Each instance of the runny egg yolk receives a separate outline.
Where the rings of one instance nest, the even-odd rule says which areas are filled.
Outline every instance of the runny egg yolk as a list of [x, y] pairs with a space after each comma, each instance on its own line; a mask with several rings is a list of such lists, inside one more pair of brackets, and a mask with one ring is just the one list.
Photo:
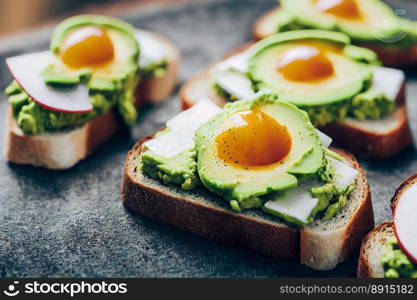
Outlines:
[[331, 14], [335, 16], [347, 19], [355, 20], [356, 19], [361, 19], [362, 15], [357, 3], [356, 0], [313, 0], [316, 6], [320, 11]]
[[246, 110], [234, 114], [229, 117], [227, 121], [231, 126], [216, 137], [217, 156], [225, 162], [234, 166], [246, 168], [272, 165], [281, 161], [287, 156], [291, 149], [292, 141], [286, 126], [282, 125], [273, 118], [259, 110]]
[[96, 67], [108, 63], [114, 59], [114, 49], [112, 41], [108, 34], [106, 29], [96, 26], [84, 26], [84, 27], [77, 29], [67, 35], [61, 47], [60, 54], [62, 61], [71, 68], [78, 69], [86, 67]]
[[303, 45], [299, 45], [290, 49], [283, 53], [279, 61], [277, 70], [288, 80], [298, 82], [314, 82], [328, 78], [334, 74], [334, 69], [333, 64], [327, 55], [327, 50], [317, 46]]

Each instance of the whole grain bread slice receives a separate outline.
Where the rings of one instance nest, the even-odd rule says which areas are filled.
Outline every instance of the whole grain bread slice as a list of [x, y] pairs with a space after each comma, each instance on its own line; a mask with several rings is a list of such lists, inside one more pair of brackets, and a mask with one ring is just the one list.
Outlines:
[[[385, 66], [403, 68], [413, 68], [417, 66], [417, 44], [404, 47], [400, 47], [394, 43], [389, 43], [385, 46], [362, 43], [359, 43], [358, 46], [365, 47], [371, 49], [377, 53], [379, 58]], [[258, 18], [252, 28], [252, 35], [255, 40], [260, 40], [277, 33], [276, 23], [274, 21], [274, 16], [282, 9], [278, 7], [268, 11]]]
[[249, 249], [277, 259], [295, 260], [317, 270], [327, 270], [333, 268], [352, 254], [359, 246], [361, 239], [374, 225], [373, 212], [369, 187], [363, 170], [353, 156], [341, 150], [336, 150], [345, 160], [360, 172], [356, 180], [357, 187], [350, 198], [347, 206], [330, 221], [317, 221], [303, 228], [296, 227], [284, 222], [277, 218], [256, 210], [249, 210], [242, 213], [234, 213], [223, 200], [203, 188], [198, 188], [192, 191], [186, 191], [172, 185], [165, 185], [159, 181], [142, 174], [140, 156], [143, 142], [151, 138], [150, 136], [137, 143], [129, 153], [126, 160], [122, 187], [122, 200], [125, 206], [137, 213], [162, 223], [168, 224], [185, 231], [213, 240], [217, 242]]
[[[357, 155], [375, 158], [387, 158], [397, 153], [413, 142], [412, 136], [408, 121], [405, 96], [405, 86], [404, 83], [398, 95], [396, 101], [397, 106], [395, 112], [383, 119], [377, 120], [358, 121], [350, 118], [339, 124], [330, 124], [320, 129], [332, 138], [335, 144]], [[187, 109], [203, 98], [208, 98], [222, 108], [228, 101], [218, 94], [215, 89], [215, 80], [210, 73], [215, 64], [213, 64], [186, 82], [180, 90], [180, 97], [183, 109]], [[244, 46], [225, 56], [224, 59], [243, 51], [248, 48], [249, 44]]]
[[[362, 243], [358, 265], [358, 277], [384, 278], [384, 271], [381, 262], [387, 240], [394, 236], [394, 223], [390, 221], [381, 224], [369, 233], [364, 239]], [[391, 208], [393, 212], [398, 203], [403, 192], [412, 185], [417, 184], [417, 172], [405, 180], [397, 189], [391, 200]]]
[[[103, 115], [97, 117], [83, 126], [72, 130], [55, 133], [47, 133], [30, 136], [23, 133], [16, 123], [9, 107], [7, 113], [6, 122], [5, 147], [4, 151], [6, 159], [11, 162], [19, 164], [27, 164], [52, 169], [67, 169], [73, 166], [93, 152], [97, 147], [111, 138], [121, 127], [120, 123], [114, 111], [110, 111]], [[167, 98], [172, 92], [176, 85], [180, 58], [179, 51], [172, 42], [160, 35], [148, 32], [157, 39], [164, 45], [169, 61], [166, 73], [160, 77], [149, 77], [142, 80], [138, 85], [136, 89], [136, 98], [135, 107], [140, 108], [148, 102], [159, 102]]]

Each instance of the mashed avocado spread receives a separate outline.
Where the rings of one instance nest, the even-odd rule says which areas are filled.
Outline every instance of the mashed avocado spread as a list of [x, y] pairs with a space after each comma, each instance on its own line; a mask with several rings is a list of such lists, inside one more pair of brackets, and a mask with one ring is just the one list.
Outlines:
[[[92, 112], [84, 113], [71, 113], [61, 112], [45, 109], [40, 106], [31, 99], [20, 87], [14, 80], [6, 89], [5, 92], [8, 97], [11, 107], [13, 116], [19, 126], [25, 134], [33, 135], [45, 132], [55, 132], [69, 130], [83, 125], [90, 121], [94, 118], [109, 111], [117, 102], [117, 98], [115, 94], [111, 92], [107, 92], [90, 90], [90, 99], [94, 109]], [[134, 106], [129, 104], [133, 101], [125, 101], [118, 104], [119, 111], [127, 124], [132, 124], [136, 118], [136, 110]]]
[[392, 236], [386, 243], [385, 248], [385, 252], [382, 258], [382, 263], [384, 270], [384, 274], [385, 278], [417, 278], [417, 265], [412, 263], [408, 258], [402, 251], [399, 246], [396, 238]]

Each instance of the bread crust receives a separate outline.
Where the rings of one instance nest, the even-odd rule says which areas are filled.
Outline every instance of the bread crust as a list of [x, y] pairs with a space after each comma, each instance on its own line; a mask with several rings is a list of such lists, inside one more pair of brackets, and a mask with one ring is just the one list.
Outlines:
[[[413, 68], [417, 66], [417, 45], [413, 45], [406, 47], [395, 47], [395, 43], [385, 46], [375, 45], [367, 43], [358, 43], [357, 46], [368, 48], [376, 52], [379, 58], [385, 66], [401, 68], [407, 69], [409, 68]], [[277, 33], [266, 29], [268, 28], [267, 24], [270, 20], [273, 15], [281, 9], [278, 7], [268, 11], [258, 18], [254, 24], [252, 28], [252, 36], [254, 40], [260, 40], [265, 38], [272, 34]]]
[[[233, 212], [229, 209], [217, 206], [215, 201], [209, 201], [205, 204], [194, 201], [189, 197], [179, 196], [163, 187], [159, 188], [145, 182], [144, 177], [136, 171], [142, 143], [151, 138], [150, 136], [137, 143], [127, 156], [121, 190], [123, 203], [126, 207], [135, 212], [149, 218], [215, 241], [229, 245], [242, 247], [278, 259], [286, 259], [307, 262], [309, 267], [316, 269], [328, 269], [329, 265], [323, 266], [299, 256], [310, 257], [313, 245], [308, 242], [303, 242], [299, 239], [314, 236], [308, 233], [300, 234], [300, 229], [295, 227], [246, 215]], [[360, 196], [360, 204], [355, 210], [354, 217], [341, 230], [344, 241], [340, 241], [343, 246], [342, 255], [337, 256], [337, 261], [331, 262], [333, 267], [350, 255], [355, 248], [359, 246], [359, 242], [362, 238], [373, 226], [373, 214], [370, 193], [364, 172], [353, 157], [342, 151], [337, 151], [357, 168], [360, 173], [359, 183], [363, 185], [363, 191]], [[307, 243], [311, 250], [302, 249]]]
[[370, 232], [366, 236], [363, 240], [360, 251], [360, 254], [358, 264], [357, 277], [362, 278], [384, 278], [384, 273], [381, 265], [377, 265], [370, 260], [374, 260], [377, 262], [381, 262], [382, 255], [381, 251], [375, 251], [373, 247], [376, 247], [376, 250], [380, 250], [384, 247], [386, 242], [389, 238], [393, 236], [394, 226], [393, 221], [389, 221], [381, 224], [376, 227]]
[[361, 202], [348, 222], [344, 226], [342, 230], [338, 230], [330, 231], [326, 234], [318, 234], [312, 229], [307, 226], [300, 231], [301, 237], [300, 239], [301, 243], [301, 263], [307, 265], [320, 265], [322, 270], [329, 270], [334, 268], [341, 262], [347, 259], [358, 247], [361, 243], [362, 239], [374, 226], [374, 217], [370, 190], [365, 175], [364, 171], [355, 158], [351, 154], [339, 149], [336, 151], [343, 156], [353, 167], [359, 171], [361, 175], [360, 180], [363, 181], [357, 184], [363, 188], [360, 198], [368, 200]]
[[[412, 133], [409, 126], [407, 108], [406, 110], [405, 87], [404, 83], [396, 99], [397, 108], [395, 112], [395, 126], [383, 132], [376, 132], [347, 121], [339, 124], [330, 124], [321, 128], [320, 129], [332, 138], [335, 145], [348, 150], [356, 155], [373, 158], [388, 158], [399, 152], [407, 146], [413, 143]], [[216, 63], [214, 63], [191, 79], [184, 84], [179, 93], [181, 101], [181, 105], [184, 110], [190, 108], [198, 99], [205, 98], [211, 99], [215, 103], [222, 107], [228, 102], [216, 93], [213, 87], [214, 82], [209, 73]], [[239, 48], [225, 56], [222, 60], [246, 50], [249, 44]]]
[[94, 151], [98, 146], [107, 140], [118, 131], [119, 125], [116, 114], [112, 111], [97, 117], [80, 128], [65, 132], [35, 135], [27, 135], [22, 132], [12, 115], [11, 108], [9, 105], [6, 118], [5, 153], [6, 159], [11, 162], [19, 164], [29, 164], [35, 166], [53, 169], [66, 169], [71, 167]]
[[[19, 164], [26, 164], [53, 169], [67, 169], [73, 166], [93, 152], [97, 147], [109, 139], [122, 127], [115, 112], [112, 110], [105, 114], [97, 117], [83, 126], [74, 130], [49, 134], [47, 133], [32, 136], [24, 134], [17, 125], [12, 115], [10, 106], [9, 106], [6, 121], [6, 131], [5, 156], [8, 161]], [[160, 35], [150, 32], [146, 32], [152, 35], [165, 45], [169, 62], [166, 73], [161, 77], [157, 78], [151, 77], [140, 81], [136, 89], [135, 94], [136, 100], [135, 105], [138, 109], [142, 107], [148, 102], [160, 102], [167, 98], [172, 92], [176, 85], [180, 58], [179, 51], [172, 42]]]
[[404, 191], [412, 185], [416, 183], [417, 183], [417, 172], [409, 177], [403, 182], [401, 184], [397, 189], [394, 195], [391, 200], [391, 205], [390, 205], [393, 212], [394, 214], [394, 211], [400, 199], [400, 198]]

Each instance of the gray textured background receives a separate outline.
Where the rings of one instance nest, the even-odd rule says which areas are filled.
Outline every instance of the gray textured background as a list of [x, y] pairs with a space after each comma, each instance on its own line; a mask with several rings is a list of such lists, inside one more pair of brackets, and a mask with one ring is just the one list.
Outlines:
[[[355, 272], [356, 257], [330, 272], [315, 272], [293, 263], [275, 261], [248, 251], [224, 246], [156, 223], [131, 213], [121, 205], [119, 193], [123, 164], [126, 154], [136, 140], [157, 129], [169, 118], [179, 111], [178, 97], [174, 97], [164, 104], [144, 109], [131, 135], [121, 132], [89, 158], [68, 171], [49, 171], [25, 166], [11, 165], [0, 159], [0, 277], [24, 276], [28, 277], [81, 276], [92, 277], [186, 277], [319, 276], [353, 276]], [[159, 32], [169, 37], [180, 47], [183, 57], [181, 76], [182, 82], [200, 70], [206, 65], [249, 39], [251, 25], [258, 16], [275, 5], [275, 1], [224, 1], [195, 1], [191, 4], [167, 7], [152, 6], [140, 11], [134, 11], [125, 19], [137, 26]], [[371, 187], [376, 220], [379, 223], [390, 218], [389, 201], [396, 187], [410, 174], [417, 171], [417, 153], [414, 147], [410, 147], [395, 157], [387, 161], [361, 160], [366, 170]], [[5, 57], [46, 48], [50, 29], [46, 29], [23, 40], [7, 45], [7, 51], [0, 52], [0, 90], [4, 88], [11, 79], [4, 64]], [[413, 132], [417, 131], [416, 101], [417, 87], [414, 74], [408, 73], [408, 102]], [[6, 98], [0, 95], [0, 150], [3, 146]], [[408, 17], [417, 16], [417, 5], [411, 1], [392, 1], [397, 8], [407, 8]]]

